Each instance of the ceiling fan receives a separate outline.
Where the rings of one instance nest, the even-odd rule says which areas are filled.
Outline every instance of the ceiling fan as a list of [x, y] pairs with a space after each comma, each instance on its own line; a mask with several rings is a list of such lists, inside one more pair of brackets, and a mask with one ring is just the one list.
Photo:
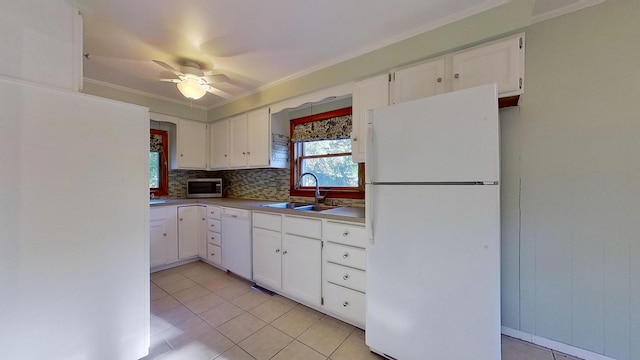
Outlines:
[[177, 77], [171, 78], [161, 78], [160, 81], [171, 82], [177, 84], [177, 87], [181, 94], [187, 98], [194, 100], [200, 99], [208, 92], [226, 99], [232, 99], [234, 95], [213, 86], [212, 83], [223, 82], [231, 82], [229, 78], [223, 74], [205, 74], [200, 65], [193, 61], [185, 61], [178, 71], [170, 65], [162, 61], [156, 60], [152, 60], [157, 64]]

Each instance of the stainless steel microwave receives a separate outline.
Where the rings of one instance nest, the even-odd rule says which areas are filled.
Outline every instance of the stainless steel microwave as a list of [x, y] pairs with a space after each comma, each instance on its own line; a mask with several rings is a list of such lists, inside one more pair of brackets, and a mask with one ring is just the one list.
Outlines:
[[188, 179], [186, 184], [187, 190], [187, 198], [211, 198], [222, 197], [223, 191], [222, 178], [201, 178], [199, 179]]

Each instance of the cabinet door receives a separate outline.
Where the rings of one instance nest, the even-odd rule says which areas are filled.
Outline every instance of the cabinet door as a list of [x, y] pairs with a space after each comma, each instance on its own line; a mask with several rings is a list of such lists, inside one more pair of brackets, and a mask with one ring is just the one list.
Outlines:
[[266, 166], [270, 166], [270, 146], [271, 134], [269, 120], [269, 108], [265, 108], [250, 112], [247, 116], [247, 164], [249, 167]]
[[245, 113], [231, 118], [229, 122], [230, 132], [230, 167], [245, 167], [247, 163], [247, 157], [246, 153], [247, 143], [247, 117]]
[[219, 121], [215, 122], [210, 125], [210, 169], [225, 169], [229, 167], [229, 148], [230, 144], [229, 119]]
[[521, 82], [523, 77], [524, 54], [522, 46], [523, 38], [520, 36], [494, 42], [452, 55], [453, 90], [457, 90], [494, 82], [498, 84], [498, 91], [501, 96], [522, 94], [523, 90]]
[[187, 169], [207, 169], [207, 145], [208, 131], [207, 124], [199, 122], [186, 120], [180, 120], [177, 129], [177, 160], [178, 168]]
[[352, 158], [354, 162], [364, 162], [366, 150], [367, 123], [365, 115], [367, 110], [378, 107], [388, 105], [389, 97], [389, 74], [384, 74], [379, 76], [356, 83], [354, 86], [352, 98], [352, 122], [353, 126], [351, 139], [352, 147]]
[[301, 300], [314, 305], [320, 305], [321, 299], [321, 241], [287, 234], [284, 234], [282, 241], [282, 287], [283, 291]]
[[253, 280], [260, 284], [276, 289], [282, 288], [281, 265], [281, 233], [276, 231], [267, 230], [258, 228], [253, 228]]
[[167, 234], [165, 230], [165, 218], [161, 219], [154, 219], [150, 220], [150, 267], [153, 268], [158, 266], [167, 264], [167, 260], [166, 241]]
[[[178, 256], [180, 260], [197, 256], [201, 253], [202, 244], [205, 240], [204, 233], [205, 214], [202, 206], [186, 206], [182, 207], [178, 207]], [[204, 257], [206, 257], [206, 250], [204, 250]]]
[[445, 92], [444, 81], [445, 63], [444, 58], [439, 59], [398, 70], [394, 74], [394, 80], [392, 84], [392, 103], [395, 104], [408, 101], [439, 94]]

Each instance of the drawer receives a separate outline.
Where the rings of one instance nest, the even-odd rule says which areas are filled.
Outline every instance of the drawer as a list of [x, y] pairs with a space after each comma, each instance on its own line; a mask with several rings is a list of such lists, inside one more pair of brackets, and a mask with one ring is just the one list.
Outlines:
[[212, 244], [217, 246], [221, 246], [221, 234], [217, 232], [212, 231], [208, 231], [208, 240], [207, 240], [209, 244]]
[[367, 243], [367, 235], [365, 227], [363, 226], [354, 225], [337, 222], [327, 221], [324, 231], [324, 239], [328, 241], [347, 245], [365, 248]]
[[222, 264], [221, 263], [221, 247], [216, 245], [208, 244], [207, 247], [208, 252], [207, 255], [207, 259], [212, 262], [218, 265]]
[[329, 283], [325, 283], [324, 306], [329, 310], [344, 317], [364, 325], [366, 313], [365, 311], [366, 301], [365, 294], [336, 285]]
[[281, 231], [281, 226], [282, 216], [278, 214], [270, 214], [258, 212], [253, 212], [253, 227], [276, 231]]
[[150, 220], [164, 220], [167, 216], [166, 217], [166, 212], [164, 207], [154, 207], [150, 208]]
[[366, 292], [366, 275], [365, 271], [331, 263], [325, 263], [325, 281], [362, 292]]
[[339, 264], [363, 270], [366, 270], [366, 251], [363, 249], [327, 242], [324, 247], [325, 251], [325, 259], [330, 262]]
[[220, 233], [222, 229], [221, 226], [221, 222], [220, 220], [212, 219], [208, 218], [210, 219], [207, 219], [207, 229], [210, 231], [212, 231]]
[[288, 234], [297, 235], [312, 238], [321, 239], [322, 235], [322, 220], [318, 219], [303, 218], [301, 217], [284, 216], [283, 223], [283, 231]]
[[217, 206], [207, 206], [207, 217], [211, 219], [215, 219], [220, 220], [221, 218], [221, 207]]

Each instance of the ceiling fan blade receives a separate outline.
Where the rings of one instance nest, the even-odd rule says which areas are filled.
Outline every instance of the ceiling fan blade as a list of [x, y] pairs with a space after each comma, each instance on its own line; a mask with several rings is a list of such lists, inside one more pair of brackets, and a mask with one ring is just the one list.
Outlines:
[[207, 83], [226, 82], [231, 83], [231, 81], [229, 77], [223, 74], [216, 74], [212, 75], [207, 75], [203, 77], [207, 82]]
[[228, 100], [234, 98], [235, 96], [231, 94], [216, 88], [209, 85], [206, 85], [202, 87], [204, 87], [206, 91], [213, 94]]
[[176, 75], [183, 75], [182, 73], [175, 69], [173, 67], [166, 63], [158, 60], [151, 60], [155, 63], [169, 71]]
[[163, 82], [180, 83], [183, 81], [179, 79], [173, 79], [161, 78], [163, 79], [158, 79]]

